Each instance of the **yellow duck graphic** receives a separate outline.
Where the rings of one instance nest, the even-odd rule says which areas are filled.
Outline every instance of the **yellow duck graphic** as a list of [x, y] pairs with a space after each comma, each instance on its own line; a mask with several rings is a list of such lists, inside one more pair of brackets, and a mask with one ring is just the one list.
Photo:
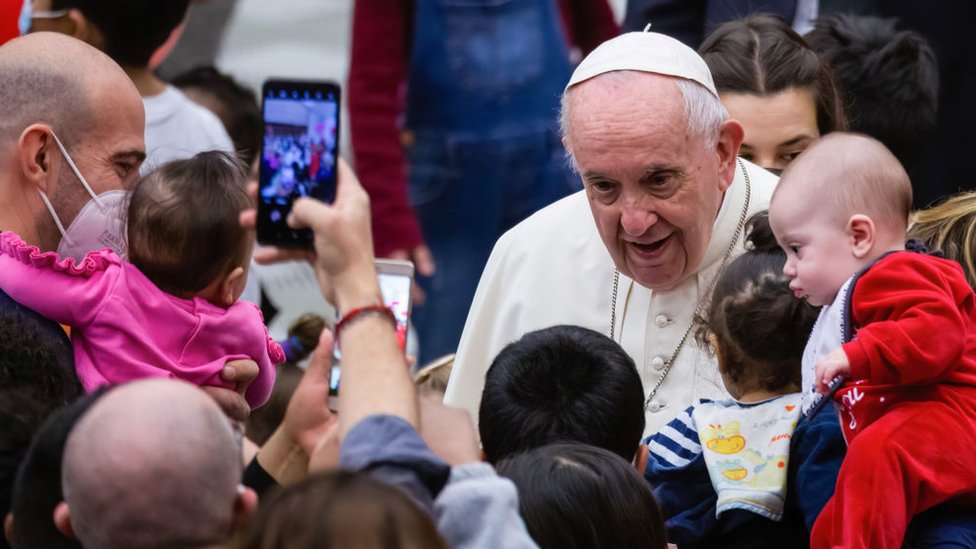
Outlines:
[[709, 424], [707, 428], [702, 430], [701, 439], [705, 441], [705, 447], [716, 453], [727, 455], [738, 453], [746, 446], [746, 439], [740, 435], [740, 423], [737, 421], [731, 421], [724, 426], [721, 424]]

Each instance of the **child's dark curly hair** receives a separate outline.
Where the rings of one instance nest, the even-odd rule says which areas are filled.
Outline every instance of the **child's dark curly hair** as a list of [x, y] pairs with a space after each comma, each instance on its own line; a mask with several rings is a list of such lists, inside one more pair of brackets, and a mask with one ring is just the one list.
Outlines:
[[782, 271], [786, 256], [777, 244], [768, 223], [768, 212], [754, 214], [747, 222], [747, 252], [731, 262], [717, 281], [710, 303], [697, 335], [700, 342], [707, 345], [708, 334], [714, 334], [725, 374], [733, 383], [746, 379], [752, 380], [765, 390], [776, 391], [800, 382], [800, 364], [804, 347], [819, 310], [795, 297], [789, 288], [789, 280]]

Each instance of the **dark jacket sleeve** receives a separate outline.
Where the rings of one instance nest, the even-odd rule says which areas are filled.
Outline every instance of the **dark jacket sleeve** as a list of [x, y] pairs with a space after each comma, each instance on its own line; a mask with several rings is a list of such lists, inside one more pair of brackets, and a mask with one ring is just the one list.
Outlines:
[[798, 424], [791, 440], [790, 459], [790, 470], [788, 492], [790, 499], [794, 500], [802, 515], [808, 530], [811, 530], [816, 519], [827, 502], [833, 495], [840, 466], [846, 453], [846, 446], [835, 409], [829, 405], [810, 419], [802, 421]]
[[432, 452], [413, 426], [401, 418], [389, 415], [372, 415], [357, 423], [347, 434], [340, 449], [340, 466], [344, 468], [359, 469], [382, 481], [402, 489], [427, 512], [433, 513], [433, 502], [447, 482], [451, 472], [450, 466]]

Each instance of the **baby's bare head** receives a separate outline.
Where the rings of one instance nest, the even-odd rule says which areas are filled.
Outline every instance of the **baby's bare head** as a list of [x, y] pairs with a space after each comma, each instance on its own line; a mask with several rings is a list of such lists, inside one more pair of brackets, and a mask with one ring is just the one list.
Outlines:
[[793, 205], [802, 204], [803, 211], [824, 213], [826, 209], [839, 223], [846, 224], [851, 217], [859, 214], [869, 217], [878, 230], [891, 234], [905, 234], [912, 203], [912, 190], [908, 175], [898, 160], [882, 143], [866, 135], [834, 131], [820, 139], [803, 152], [784, 172], [774, 194], [770, 209], [774, 209], [777, 202], [786, 201]]

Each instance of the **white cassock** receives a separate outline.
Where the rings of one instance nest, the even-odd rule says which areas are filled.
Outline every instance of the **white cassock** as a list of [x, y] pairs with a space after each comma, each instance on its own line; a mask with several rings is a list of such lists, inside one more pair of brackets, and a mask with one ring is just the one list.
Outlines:
[[[544, 208], [504, 234], [495, 245], [479, 283], [459, 345], [444, 402], [466, 408], [477, 418], [485, 373], [500, 349], [530, 331], [562, 324], [578, 325], [606, 334], [610, 333], [614, 264], [596, 229], [584, 190]], [[620, 275], [616, 307], [616, 329], [613, 337], [635, 361], [647, 397], [660, 377], [666, 363], [691, 324], [701, 293], [709, 290], [731, 244], [744, 209], [747, 217], [767, 208], [778, 178], [760, 167], [741, 160], [733, 182], [724, 197], [701, 269], [672, 290], [651, 291], [625, 276]], [[718, 373], [714, 358], [697, 344], [692, 331], [661, 386], [646, 407], [646, 435], [657, 431], [698, 398], [728, 397]], [[743, 252], [744, 233], [731, 253], [733, 257]], [[743, 165], [748, 174], [750, 191], [748, 205]]]

